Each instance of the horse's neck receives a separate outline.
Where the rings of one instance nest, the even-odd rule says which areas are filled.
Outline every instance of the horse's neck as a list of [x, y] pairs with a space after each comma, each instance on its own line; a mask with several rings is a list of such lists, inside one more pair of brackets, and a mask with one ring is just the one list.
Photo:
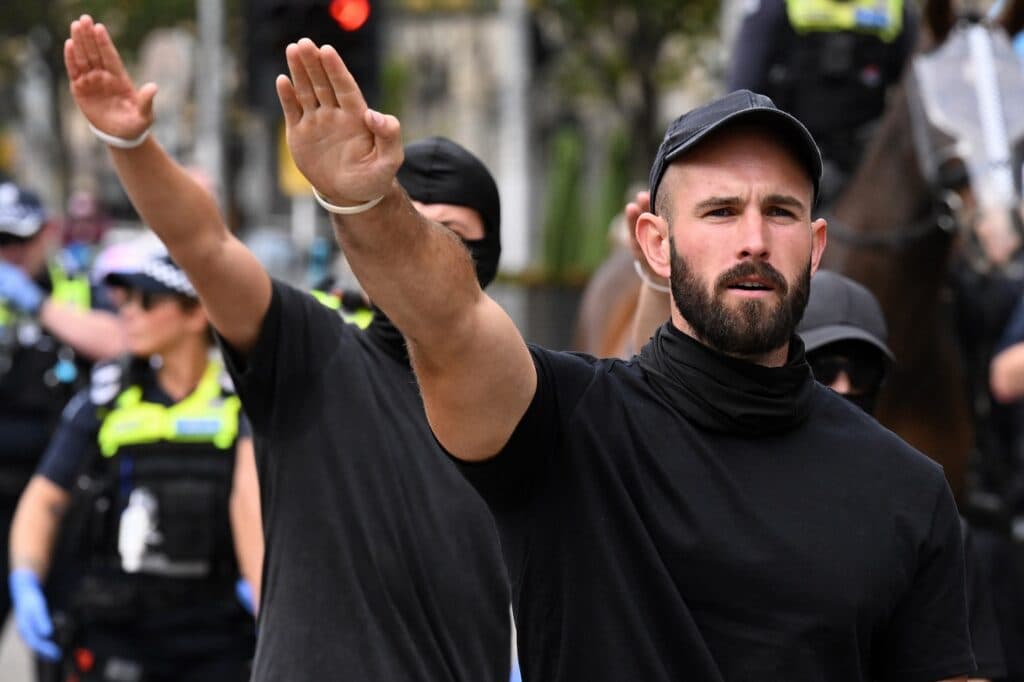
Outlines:
[[[938, 294], [944, 282], [949, 246], [947, 237], [935, 229], [922, 236], [920, 228], [932, 215], [932, 200], [929, 189], [919, 169], [913, 141], [906, 94], [900, 89], [894, 92], [891, 104], [848, 187], [836, 201], [833, 218], [837, 232], [827, 245], [823, 267], [839, 271], [867, 286], [879, 299], [890, 325], [890, 335], [897, 346], [902, 339], [915, 338], [914, 324], [930, 324], [938, 314]], [[884, 245], [865, 246], [843, 239], [841, 232], [855, 235], [904, 234], [915, 232], [918, 236]]]

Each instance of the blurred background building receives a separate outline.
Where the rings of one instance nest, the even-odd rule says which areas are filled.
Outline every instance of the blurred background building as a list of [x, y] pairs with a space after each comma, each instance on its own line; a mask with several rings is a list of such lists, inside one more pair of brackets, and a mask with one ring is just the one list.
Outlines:
[[433, 134], [449, 135], [479, 154], [497, 175], [503, 198], [503, 271], [496, 293], [532, 341], [566, 347], [580, 288], [609, 251], [609, 228], [633, 185], [643, 183], [666, 121], [717, 90], [736, 3], [711, 0], [622, 2], [595, 0], [40, 0], [6, 4], [0, 32], [0, 171], [40, 190], [52, 210], [71, 219], [104, 225], [108, 238], [138, 225], [103, 150], [69, 100], [61, 53], [70, 20], [86, 11], [109, 26], [137, 82], [158, 82], [156, 136], [172, 153], [207, 177], [232, 225], [276, 273], [301, 285], [327, 269], [347, 277], [343, 259], [336, 255], [327, 220], [283, 151], [282, 122], [272, 82], [284, 70], [284, 45], [303, 35], [336, 45], [375, 107], [400, 116], [406, 140]]

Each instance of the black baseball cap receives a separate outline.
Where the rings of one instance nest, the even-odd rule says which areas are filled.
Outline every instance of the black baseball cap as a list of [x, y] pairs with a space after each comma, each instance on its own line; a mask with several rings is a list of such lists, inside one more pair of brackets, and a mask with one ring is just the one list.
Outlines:
[[674, 120], [669, 126], [657, 153], [650, 175], [650, 203], [653, 211], [655, 206], [658, 187], [668, 166], [697, 145], [710, 134], [728, 125], [741, 122], [762, 126], [778, 135], [805, 167], [813, 183], [814, 192], [813, 197], [817, 198], [822, 168], [821, 153], [811, 134], [801, 122], [791, 115], [779, 109], [769, 97], [746, 90], [738, 90], [694, 109]]
[[117, 286], [152, 294], [172, 294], [191, 299], [199, 299], [196, 292], [184, 271], [167, 254], [157, 254], [148, 259], [137, 268], [126, 271], [113, 272], [105, 276], [103, 280], [107, 285]]
[[876, 348], [891, 362], [896, 359], [887, 344], [888, 333], [885, 318], [878, 300], [866, 287], [843, 275], [825, 270], [820, 270], [812, 277], [808, 303], [796, 333], [803, 339], [806, 351], [810, 352], [829, 344], [844, 341], [862, 341]]
[[29, 239], [38, 233], [47, 222], [47, 214], [39, 198], [35, 193], [25, 189], [12, 182], [2, 182], [0, 186], [0, 233], [21, 240]]

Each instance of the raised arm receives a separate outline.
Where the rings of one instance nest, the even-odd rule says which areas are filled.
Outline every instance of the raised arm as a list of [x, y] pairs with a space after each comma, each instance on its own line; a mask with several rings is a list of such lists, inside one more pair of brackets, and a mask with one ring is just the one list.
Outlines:
[[512, 321], [498, 305], [480, 290], [469, 255], [452, 232], [425, 219], [415, 210], [394, 177], [403, 159], [399, 120], [368, 109], [358, 87], [335, 50], [304, 39], [286, 49], [291, 78], [280, 76], [276, 84], [286, 120], [289, 147], [297, 165], [325, 200], [337, 206], [358, 206], [382, 197], [373, 207], [353, 215], [332, 214], [334, 229], [357, 278], [371, 298], [405, 334], [432, 428], [442, 444], [456, 457], [475, 461], [496, 454], [508, 439], [532, 399], [537, 380], [530, 353]]
[[[174, 260], [186, 271], [216, 329], [235, 348], [245, 353], [254, 343], [270, 300], [271, 290], [269, 277], [253, 254], [228, 230], [213, 197], [150, 136], [137, 146], [126, 150], [111, 145], [110, 153], [121, 182], [137, 211], [166, 245]], [[134, 140], [150, 128], [153, 118], [153, 100], [158, 88], [151, 82], [136, 90], [105, 27], [85, 15], [71, 24], [71, 38], [65, 42], [64, 57], [74, 99], [94, 129], [124, 140]]]

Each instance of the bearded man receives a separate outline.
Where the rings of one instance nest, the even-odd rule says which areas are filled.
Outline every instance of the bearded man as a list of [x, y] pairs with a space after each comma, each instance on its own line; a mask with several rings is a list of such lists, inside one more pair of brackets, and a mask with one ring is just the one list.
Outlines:
[[528, 346], [502, 308], [481, 291], [469, 254], [445, 229], [415, 211], [395, 176], [404, 158], [398, 119], [370, 110], [335, 49], [304, 39], [286, 49], [290, 74], [277, 80], [293, 158], [331, 213], [336, 235], [368, 294], [405, 335], [432, 431], [487, 502], [496, 519], [510, 576], [524, 678], [551, 682], [621, 680], [961, 680], [975, 667], [966, 624], [963, 553], [957, 512], [940, 468], [847, 401], [814, 382], [794, 328], [825, 245], [826, 223], [810, 216], [821, 172], [820, 152], [805, 127], [764, 97], [742, 90], [695, 109], [671, 123], [651, 171], [652, 212], [638, 217], [636, 235], [651, 270], [673, 281], [671, 317], [634, 361], [602, 360]]

